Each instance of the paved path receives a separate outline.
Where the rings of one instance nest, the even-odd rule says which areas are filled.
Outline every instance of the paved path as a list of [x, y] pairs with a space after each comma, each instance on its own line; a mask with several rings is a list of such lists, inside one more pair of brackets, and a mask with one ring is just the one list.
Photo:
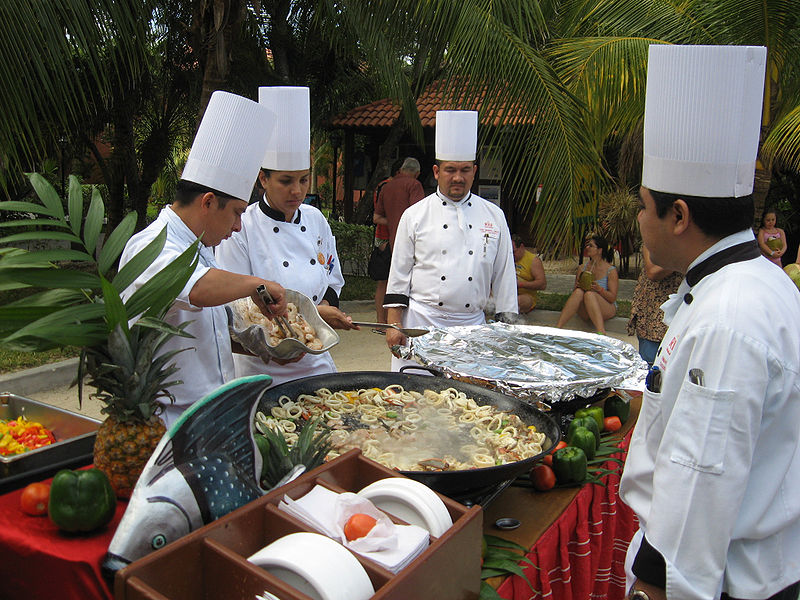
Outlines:
[[[82, 407], [78, 406], [77, 387], [70, 387], [77, 370], [77, 358], [16, 373], [0, 375], [0, 392], [9, 392], [103, 420], [104, 416], [100, 413], [101, 403], [88, 397], [91, 389], [85, 390]], [[340, 372], [371, 370], [390, 371], [390, 356], [383, 336], [371, 332], [367, 327], [357, 331], [339, 331], [340, 342], [330, 351]], [[342, 309], [358, 321], [375, 321], [375, 316], [373, 301], [351, 301], [342, 303]], [[569, 294], [573, 288], [574, 276], [568, 275], [550, 274], [548, 278], [547, 292]], [[558, 318], [558, 311], [535, 310], [524, 317], [525, 323], [534, 325], [553, 326]], [[636, 339], [626, 335], [626, 318], [613, 318], [607, 324], [608, 334], [637, 346]], [[621, 280], [619, 298], [630, 299], [635, 281]], [[567, 324], [568, 328], [586, 331], [593, 331], [586, 323], [575, 317]]]

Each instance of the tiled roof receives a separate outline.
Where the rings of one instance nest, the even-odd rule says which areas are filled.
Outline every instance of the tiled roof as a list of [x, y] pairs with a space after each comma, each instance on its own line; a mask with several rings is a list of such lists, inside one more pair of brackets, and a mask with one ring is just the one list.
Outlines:
[[[435, 114], [437, 110], [480, 110], [486, 93], [481, 93], [478, 97], [466, 98], [464, 94], [457, 96], [444, 90], [443, 82], [434, 82], [427, 87], [418, 98], [416, 104], [423, 127], [433, 127], [435, 123]], [[377, 127], [391, 127], [400, 117], [400, 106], [391, 99], [386, 98], [353, 109], [332, 119], [331, 126], [346, 128]], [[491, 113], [481, 112], [481, 123], [487, 125], [516, 124], [533, 121], [533, 117], [518, 115], [502, 116], [505, 111], [505, 103]]]

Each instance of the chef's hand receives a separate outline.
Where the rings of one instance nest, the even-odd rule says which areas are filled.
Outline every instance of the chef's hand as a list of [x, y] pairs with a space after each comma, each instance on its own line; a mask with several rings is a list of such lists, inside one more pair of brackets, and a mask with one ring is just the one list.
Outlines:
[[331, 306], [326, 303], [317, 306], [318, 311], [323, 320], [328, 324], [335, 329], [341, 329], [345, 330], [354, 329], [360, 329], [359, 326], [353, 325], [352, 321], [352, 317], [348, 315], [336, 307]]
[[275, 282], [262, 279], [262, 283], [267, 289], [275, 304], [265, 304], [257, 292], [254, 291], [250, 296], [264, 315], [268, 317], [279, 316], [287, 317], [287, 302], [285, 290], [281, 285]]
[[387, 345], [391, 351], [393, 346], [402, 346], [406, 345], [407, 339], [405, 335], [399, 331], [392, 328], [387, 328], [385, 334]]

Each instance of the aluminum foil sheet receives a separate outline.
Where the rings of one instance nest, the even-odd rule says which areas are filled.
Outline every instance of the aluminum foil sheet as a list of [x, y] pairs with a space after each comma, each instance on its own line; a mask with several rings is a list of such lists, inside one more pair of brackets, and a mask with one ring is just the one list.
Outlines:
[[635, 348], [626, 342], [612, 337], [585, 332], [544, 327], [494, 322], [490, 324], [433, 329], [429, 334], [410, 340], [410, 346], [400, 350], [402, 356], [441, 372], [446, 376], [495, 388], [504, 393], [523, 399], [551, 404], [570, 400], [577, 396], [589, 397], [606, 388], [642, 389], [647, 367]]

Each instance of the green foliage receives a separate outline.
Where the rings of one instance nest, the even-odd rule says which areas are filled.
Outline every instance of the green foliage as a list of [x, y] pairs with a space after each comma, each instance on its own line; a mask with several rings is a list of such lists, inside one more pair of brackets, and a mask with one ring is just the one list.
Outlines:
[[330, 429], [317, 430], [319, 422], [316, 418], [306, 422], [301, 429], [297, 440], [290, 449], [283, 435], [257, 421], [256, 426], [261, 433], [255, 432], [254, 436], [266, 438], [256, 442], [262, 453], [263, 464], [261, 485], [266, 489], [271, 489], [296, 465], [305, 465], [307, 472], [322, 464], [325, 457], [331, 449], [330, 438]]
[[336, 240], [336, 245], [343, 273], [362, 276], [367, 275], [367, 267], [374, 243], [374, 227], [345, 223], [334, 220], [328, 220]]
[[[0, 307], [0, 342], [7, 350], [38, 351], [67, 346], [93, 346], [104, 343], [118, 326], [127, 334], [129, 321], [139, 316], [155, 320], [150, 326], [155, 325], [187, 281], [197, 262], [197, 242], [134, 293], [123, 303], [119, 294], [148, 267], [164, 246], [166, 229], [117, 274], [113, 268], [134, 230], [136, 215], [132, 212], [108, 235], [102, 248], [98, 249], [105, 213], [103, 201], [95, 188], [84, 219], [83, 193], [77, 178], [70, 176], [67, 209], [54, 188], [39, 174], [30, 174], [29, 178], [40, 202], [0, 202], [0, 210], [12, 210], [40, 216], [22, 222], [26, 225], [35, 225], [38, 230], [0, 237], [0, 244], [11, 244], [32, 239], [55, 239], [68, 242], [72, 248], [27, 251], [11, 247], [0, 251], [0, 290], [17, 291], [33, 288], [41, 290], [23, 299], [13, 300]], [[84, 261], [82, 268], [75, 268], [73, 261]]]
[[340, 296], [340, 301], [363, 300], [370, 300], [374, 299], [376, 288], [376, 282], [370, 278], [365, 276], [349, 275], [345, 279], [345, 283]]

